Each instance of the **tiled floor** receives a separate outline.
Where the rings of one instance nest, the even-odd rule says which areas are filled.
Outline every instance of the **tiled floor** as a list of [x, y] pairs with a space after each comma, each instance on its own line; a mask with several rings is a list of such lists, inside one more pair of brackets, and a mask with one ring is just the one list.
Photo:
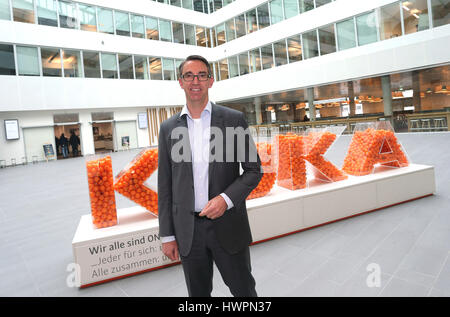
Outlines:
[[[324, 226], [260, 244], [251, 247], [252, 265], [257, 284], [257, 291], [260, 296], [450, 296], [450, 168], [450, 133], [422, 134], [400, 134], [399, 138], [413, 163], [434, 165], [437, 191], [436, 195]], [[130, 277], [81, 290], [68, 287], [66, 281], [70, 273], [66, 268], [73, 260], [71, 242], [81, 215], [89, 213], [89, 200], [85, 172], [84, 157], [61, 161], [0, 169], [0, 296], [187, 296], [181, 265]], [[328, 153], [328, 158], [339, 167], [342, 163], [350, 138], [344, 135]], [[116, 174], [138, 151], [113, 153], [113, 167]], [[213, 296], [231, 296], [216, 269]], [[378, 266], [381, 276], [379, 287], [368, 287], [367, 281], [373, 282], [371, 266], [374, 262]], [[126, 199], [117, 194], [118, 208], [134, 206]]]

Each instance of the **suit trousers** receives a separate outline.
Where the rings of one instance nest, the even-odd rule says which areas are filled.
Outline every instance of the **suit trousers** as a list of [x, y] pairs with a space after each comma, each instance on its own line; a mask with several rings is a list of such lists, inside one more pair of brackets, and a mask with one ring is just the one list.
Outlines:
[[230, 254], [221, 247], [216, 237], [213, 227], [213, 221], [205, 217], [201, 217], [195, 216], [193, 244], [190, 252], [186, 257], [181, 256], [181, 260], [184, 273], [189, 296], [192, 297], [210, 297], [213, 286], [213, 262], [215, 263], [225, 283], [229, 288], [233, 296], [238, 297], [256, 297], [255, 281], [251, 273], [250, 252], [248, 246], [236, 254]]

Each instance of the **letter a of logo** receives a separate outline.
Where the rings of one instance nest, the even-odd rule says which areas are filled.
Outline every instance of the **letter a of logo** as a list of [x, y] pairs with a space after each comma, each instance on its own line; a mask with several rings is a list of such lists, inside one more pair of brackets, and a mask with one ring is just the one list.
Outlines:
[[148, 149], [140, 152], [130, 163], [124, 170], [120, 172], [114, 185], [114, 189], [121, 194], [147, 209], [147, 210], [156, 215], [158, 214], [158, 196], [156, 192], [144, 185], [144, 183], [157, 168], [158, 164], [158, 149]]

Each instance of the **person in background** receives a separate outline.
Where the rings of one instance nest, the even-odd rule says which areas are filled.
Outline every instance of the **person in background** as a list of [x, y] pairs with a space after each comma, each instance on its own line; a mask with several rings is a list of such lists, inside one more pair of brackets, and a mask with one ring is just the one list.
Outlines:
[[59, 142], [60, 144], [63, 157], [63, 158], [67, 158], [68, 156], [68, 140], [64, 135], [64, 133], [62, 133], [60, 137], [60, 141]]
[[75, 134], [73, 130], [71, 130], [71, 135], [69, 139], [69, 143], [71, 144], [72, 149], [72, 153], [73, 157], [79, 156], [78, 155], [78, 145], [80, 144], [80, 140], [78, 136]]
[[309, 120], [309, 119], [305, 113], [305, 115], [303, 119], [304, 122], [308, 122]]

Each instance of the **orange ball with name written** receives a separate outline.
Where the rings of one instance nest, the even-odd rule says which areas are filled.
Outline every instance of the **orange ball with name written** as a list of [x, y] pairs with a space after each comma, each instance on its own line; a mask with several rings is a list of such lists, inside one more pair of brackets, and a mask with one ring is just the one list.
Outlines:
[[114, 190], [113, 185], [113, 177], [111, 156], [106, 156], [108, 157], [87, 161], [86, 164], [88, 180], [92, 219], [93, 223], [96, 228], [102, 228], [117, 225], [117, 215]]

